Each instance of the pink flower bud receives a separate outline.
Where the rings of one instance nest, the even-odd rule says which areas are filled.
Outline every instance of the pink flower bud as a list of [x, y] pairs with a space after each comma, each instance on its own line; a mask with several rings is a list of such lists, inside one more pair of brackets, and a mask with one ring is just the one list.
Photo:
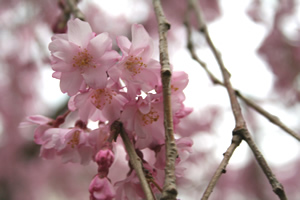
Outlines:
[[106, 178], [101, 178], [97, 175], [96, 175], [91, 182], [91, 183], [89, 187], [90, 196], [90, 200], [112, 200], [115, 196], [115, 191], [110, 181], [105, 177]]
[[103, 150], [99, 150], [95, 157], [95, 161], [97, 162], [98, 166], [98, 170], [99, 174], [104, 173], [103, 176], [106, 176], [110, 167], [112, 164], [114, 160], [114, 155], [112, 151], [108, 149], [101, 149]]

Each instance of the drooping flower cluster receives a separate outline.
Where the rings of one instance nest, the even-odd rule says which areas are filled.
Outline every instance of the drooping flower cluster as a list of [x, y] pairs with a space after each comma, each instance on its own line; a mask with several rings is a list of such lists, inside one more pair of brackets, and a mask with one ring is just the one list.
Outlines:
[[[132, 25], [132, 42], [126, 36], [120, 36], [116, 39], [121, 54], [112, 49], [112, 40], [107, 33], [95, 34], [88, 23], [77, 19], [68, 21], [68, 33], [54, 35], [49, 46], [54, 77], [60, 80], [61, 91], [68, 94], [70, 98], [68, 106], [70, 111], [65, 115], [53, 120], [38, 116], [33, 116], [28, 119], [32, 122], [39, 125], [35, 132], [35, 142], [41, 146], [41, 156], [45, 158], [52, 158], [56, 156], [61, 156], [65, 162], [70, 162], [86, 164], [93, 159], [98, 165], [99, 169], [90, 186], [91, 199], [113, 199], [115, 195], [114, 188], [108, 176], [108, 171], [114, 159], [112, 144], [114, 137], [109, 130], [113, 122], [118, 121], [122, 122], [127, 133], [132, 140], [140, 156], [144, 155], [141, 150], [147, 148], [154, 151], [157, 159], [154, 166], [143, 160], [157, 186], [162, 186], [157, 173], [163, 173], [164, 158], [160, 152], [164, 147], [163, 106], [162, 87], [160, 79], [160, 63], [153, 58], [153, 42], [143, 26], [138, 24]], [[184, 106], [183, 102], [185, 98], [183, 91], [188, 82], [188, 75], [183, 72], [173, 72], [171, 87], [173, 119], [175, 129], [180, 120], [192, 111]], [[73, 127], [63, 129], [61, 125], [69, 112], [77, 113], [78, 119]], [[133, 190], [129, 187], [136, 184], [129, 184], [125, 187], [120, 187], [121, 183], [135, 181], [137, 176], [130, 171], [127, 178], [116, 185], [126, 197], [130, 199], [125, 190]], [[185, 151], [189, 152], [192, 143], [189, 139], [180, 144]], [[87, 127], [90, 120], [99, 123], [99, 127], [93, 131]], [[182, 174], [184, 169], [180, 168], [178, 174]], [[142, 192], [137, 194], [139, 198], [143, 197]], [[181, 160], [179, 156], [177, 164]], [[153, 191], [159, 192], [157, 188]]]

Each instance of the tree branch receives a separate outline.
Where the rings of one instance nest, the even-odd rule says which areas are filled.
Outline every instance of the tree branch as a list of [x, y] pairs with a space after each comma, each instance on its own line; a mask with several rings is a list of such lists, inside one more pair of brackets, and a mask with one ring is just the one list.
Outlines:
[[143, 167], [141, 158], [137, 155], [133, 145], [130, 140], [124, 128], [122, 123], [118, 121], [115, 121], [111, 126], [111, 131], [112, 131], [111, 135], [115, 135], [119, 132], [121, 136], [130, 160], [130, 162], [136, 173], [138, 177], [141, 184], [141, 186], [144, 192], [145, 196], [147, 200], [154, 200], [153, 194], [149, 184], [148, 183], [143, 170]]
[[276, 125], [286, 132], [299, 141], [300, 141], [300, 135], [299, 135], [295, 132], [289, 128], [283, 123], [281, 121], [277, 116], [271, 114], [265, 110], [261, 107], [256, 104], [252, 101], [248, 99], [237, 90], [235, 90], [237, 96], [244, 101], [247, 105], [255, 110], [263, 116], [267, 118], [270, 122]]
[[[235, 127], [233, 131], [233, 137], [237, 136], [238, 140], [242, 139], [246, 141], [252, 150], [255, 157], [270, 183], [274, 192], [276, 193], [281, 200], [286, 200], [287, 198], [283, 189], [283, 187], [278, 181], [272, 172], [268, 165], [263, 156], [260, 152], [252, 139], [250, 134], [246, 126], [246, 124], [242, 114], [240, 106], [237, 99], [235, 91], [232, 86], [230, 80], [230, 74], [225, 67], [220, 55], [213, 43], [211, 39], [206, 25], [203, 19], [199, 5], [197, 4], [195, 0], [189, 0], [189, 8], [194, 10], [197, 17], [198, 22], [200, 29], [199, 29], [204, 35], [208, 44], [214, 55], [219, 65], [224, 81], [224, 85], [226, 88], [229, 96], [233, 114], [235, 119]], [[204, 196], [209, 196], [204, 193]]]
[[[271, 114], [267, 111], [249, 99], [244, 96], [241, 92], [235, 89], [234, 89], [236, 96], [237, 96], [242, 100], [250, 107], [252, 108], [266, 118], [272, 123], [276, 125], [286, 132], [299, 141], [300, 141], [300, 135], [298, 134], [294, 131], [289, 128], [283, 123], [281, 121], [277, 116]], [[193, 59], [200, 64], [205, 71], [208, 75], [210, 79], [214, 84], [219, 85], [225, 87], [224, 83], [214, 76], [208, 68], [207, 69], [206, 63], [201, 60], [200, 59], [197, 55], [191, 38], [192, 32], [190, 24], [188, 21], [188, 12], [185, 19], [185, 23], [187, 30], [187, 47], [190, 52]]]
[[237, 134], [242, 136], [243, 138], [243, 140], [245, 140], [251, 149], [256, 159], [263, 171], [267, 177], [272, 187], [272, 190], [278, 195], [279, 199], [283, 200], [287, 200], [283, 186], [279, 182], [276, 178], [260, 151], [259, 151], [250, 134], [247, 129], [242, 129], [237, 131], [239, 131], [239, 133], [234, 131], [234, 134]]
[[228, 164], [228, 163], [236, 148], [238, 147], [242, 140], [240, 136], [236, 135], [235, 134], [232, 138], [232, 140], [231, 144], [227, 150], [223, 155], [224, 155], [224, 157], [214, 174], [209, 183], [201, 199], [202, 200], [207, 200], [212, 192], [217, 182], [222, 174], [226, 172], [226, 167]]
[[157, 22], [158, 20], [159, 38], [160, 64], [161, 64], [161, 76], [163, 88], [164, 117], [165, 137], [166, 155], [165, 178], [163, 189], [162, 197], [161, 199], [165, 200], [170, 199], [175, 200], [177, 195], [176, 182], [175, 184], [176, 179], [175, 172], [175, 163], [177, 155], [177, 150], [174, 137], [173, 126], [172, 110], [171, 103], [171, 89], [170, 84], [172, 75], [169, 62], [168, 50], [167, 37], [167, 32], [170, 28], [170, 24], [167, 21], [164, 15], [161, 4], [159, 0], [153, 0], [154, 9], [156, 14]]

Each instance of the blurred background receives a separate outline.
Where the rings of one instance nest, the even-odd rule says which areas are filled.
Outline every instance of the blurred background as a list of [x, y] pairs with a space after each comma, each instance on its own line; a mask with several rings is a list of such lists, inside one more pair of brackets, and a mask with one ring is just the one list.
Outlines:
[[[34, 126], [18, 127], [30, 115], [43, 115], [54, 118], [66, 110], [68, 96], [60, 92], [59, 80], [52, 78], [52, 70], [50, 65], [48, 45], [54, 33], [65, 33], [67, 20], [72, 16], [68, 7], [69, 0], [0, 0], [0, 152], [0, 200], [61, 200], [72, 199], [76, 200], [89, 199], [88, 186], [96, 171], [96, 165], [82, 166], [78, 164], [63, 164], [59, 158], [54, 160], [44, 160], [39, 157], [39, 146], [33, 142]], [[227, 68], [231, 74], [232, 85], [247, 97], [278, 117], [290, 128], [299, 134], [300, 92], [300, 0], [248, 0], [244, 1], [234, 0], [199, 0], [212, 40], [220, 52]], [[167, 18], [171, 24], [171, 29], [168, 34], [169, 50], [171, 63], [176, 71], [186, 71], [189, 75], [189, 84], [185, 90], [186, 97], [185, 105], [195, 110], [181, 122], [180, 130], [184, 135], [194, 140], [193, 152], [186, 164], [186, 180], [178, 183], [180, 199], [200, 199], [211, 177], [221, 160], [231, 141], [234, 121], [226, 90], [220, 86], [215, 86], [198, 63], [193, 61], [187, 48], [187, 37], [186, 28], [183, 23], [187, 5], [186, 0], [161, 0]], [[284, 187], [289, 199], [300, 199], [300, 146], [298, 141], [242, 102], [243, 113], [252, 136], [275, 174]], [[157, 25], [151, 0], [82, 0], [77, 4], [95, 33], [107, 32], [114, 38], [119, 35], [131, 36], [130, 28], [133, 23], [142, 23], [154, 40], [157, 47], [155, 53], [158, 60], [158, 42]], [[242, 142], [235, 152], [228, 165], [226, 174], [223, 174], [211, 196], [211, 200], [254, 200], [277, 199], [246, 143]], [[193, 26], [192, 39], [196, 46], [198, 55], [216, 77], [222, 80], [219, 68], [203, 36], [197, 30], [197, 25]]]

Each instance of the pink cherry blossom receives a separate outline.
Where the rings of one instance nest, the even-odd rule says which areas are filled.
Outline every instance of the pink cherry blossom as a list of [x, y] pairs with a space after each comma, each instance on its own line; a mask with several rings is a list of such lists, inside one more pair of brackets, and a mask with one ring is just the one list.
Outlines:
[[90, 200], [110, 200], [114, 199], [115, 195], [115, 191], [110, 181], [106, 177], [102, 178], [101, 178], [97, 175], [96, 175], [91, 182], [90, 186], [89, 187], [90, 196]]
[[[178, 157], [176, 161], [176, 168], [180, 162], [186, 160], [188, 157], [191, 152], [192, 154], [192, 149], [193, 141], [189, 138], [185, 137], [176, 140], [176, 144], [178, 153]], [[154, 165], [157, 169], [161, 169], [163, 170], [165, 166], [165, 146], [163, 146], [159, 149], [161, 150], [156, 154], [156, 161]], [[178, 173], [177, 171], [177, 174], [181, 174], [183, 173]]]
[[130, 97], [134, 98], [138, 94], [140, 94], [140, 90], [147, 92], [153, 89], [160, 81], [160, 66], [159, 62], [151, 58], [153, 53], [153, 42], [152, 40], [142, 25], [134, 24], [132, 27], [132, 43], [127, 38], [123, 36], [118, 36], [117, 41], [118, 45], [121, 50], [122, 54], [122, 58], [114, 67], [110, 68], [108, 72], [110, 77], [117, 82], [120, 78], [124, 82], [128, 90]]
[[[145, 199], [145, 196], [140, 183], [139, 179], [134, 170], [123, 180], [119, 181], [115, 183], [115, 187], [117, 187], [116, 193], [116, 199], [133, 199], [138, 200]], [[164, 170], [158, 170], [146, 162], [144, 162], [143, 165], [144, 170], [147, 176], [153, 180], [155, 182], [157, 186], [153, 184], [149, 180], [151, 189], [154, 195], [157, 196], [161, 193], [157, 187], [158, 186], [160, 189], [162, 188], [164, 179]]]
[[67, 93], [71, 96], [76, 94], [79, 90], [81, 88], [91, 87], [96, 89], [105, 88], [107, 80], [107, 69], [113, 65], [117, 61], [119, 57], [118, 53], [112, 50], [112, 41], [109, 37], [108, 33], [102, 33], [96, 36], [93, 32], [89, 24], [78, 19], [68, 21], [68, 30], [67, 34], [59, 34], [52, 37], [52, 41], [49, 45], [49, 50], [51, 51], [52, 67], [54, 71], [61, 72], [60, 77], [60, 85], [62, 92]]
[[123, 122], [126, 129], [129, 133], [133, 133], [137, 136], [136, 147], [142, 149], [150, 146], [164, 143], [164, 141], [163, 108], [162, 99], [160, 98], [157, 99], [155, 94], [148, 94], [146, 98], [139, 97], [137, 101], [131, 101], [130, 103], [126, 104], [120, 120]]
[[96, 121], [99, 120], [104, 122], [109, 120], [111, 123], [119, 118], [124, 105], [128, 102], [123, 93], [119, 92], [119, 88], [114, 84], [109, 84], [106, 88], [102, 89], [89, 89], [89, 91], [84, 93], [80, 93], [70, 99], [69, 104], [69, 109], [74, 110], [78, 109], [80, 118], [85, 122], [89, 119]]
[[82, 129], [75, 127], [71, 129], [59, 128], [50, 128], [44, 132], [43, 138], [39, 139], [43, 141], [40, 153], [41, 157], [48, 159], [52, 159], [56, 156], [60, 156], [63, 162], [71, 162], [75, 163], [88, 164], [92, 159], [95, 152], [95, 147], [90, 142], [90, 137], [96, 137], [92, 135], [97, 134], [97, 129], [92, 131], [88, 129]]
[[44, 134], [46, 130], [53, 127], [53, 124], [54, 120], [46, 117], [45, 116], [37, 115], [31, 115], [33, 116], [29, 116], [26, 118], [28, 121], [29, 122], [24, 122], [21, 124], [36, 124], [38, 125], [34, 132], [34, 140], [36, 144], [40, 144], [40, 145], [44, 144], [45, 143], [43, 142], [48, 140], [48, 136]]
[[136, 174], [134, 170], [127, 178], [123, 180], [116, 183], [115, 182], [115, 187], [117, 187], [116, 194], [116, 199], [127, 199], [127, 200], [131, 199], [140, 200], [144, 198], [145, 196], [140, 183], [139, 179]]

